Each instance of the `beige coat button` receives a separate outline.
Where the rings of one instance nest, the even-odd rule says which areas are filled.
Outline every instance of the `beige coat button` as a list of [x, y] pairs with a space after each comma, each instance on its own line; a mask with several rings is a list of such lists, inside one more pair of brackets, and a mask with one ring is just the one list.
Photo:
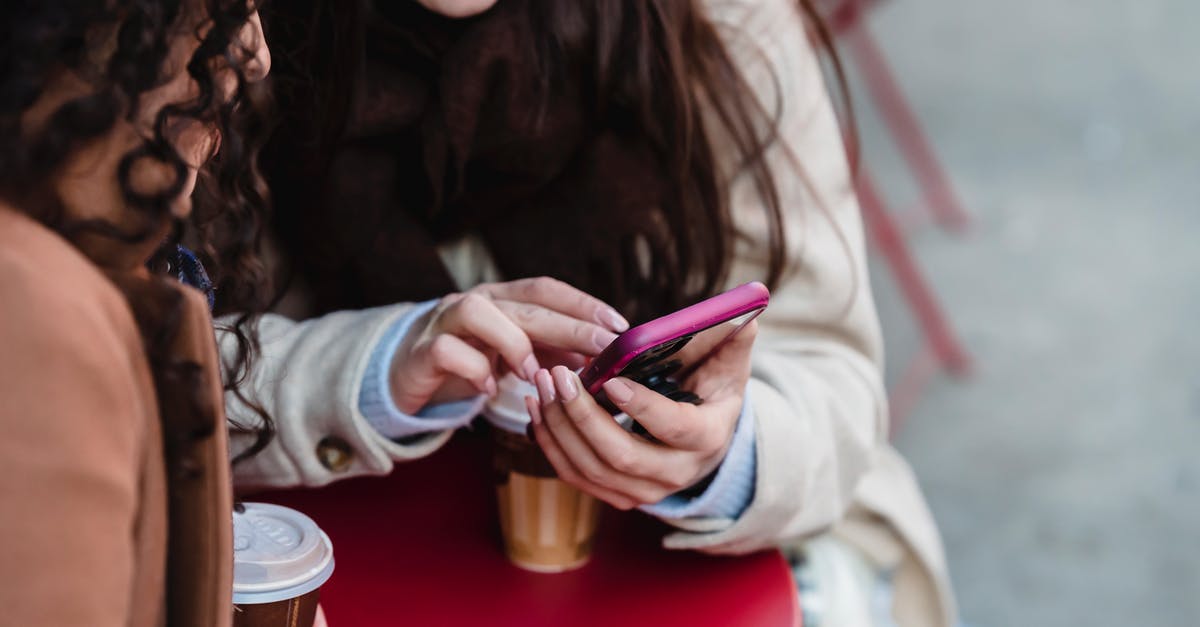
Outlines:
[[342, 438], [335, 436], [327, 436], [317, 443], [316, 452], [318, 459], [323, 467], [332, 472], [343, 472], [347, 470], [353, 461], [354, 453], [350, 445]]

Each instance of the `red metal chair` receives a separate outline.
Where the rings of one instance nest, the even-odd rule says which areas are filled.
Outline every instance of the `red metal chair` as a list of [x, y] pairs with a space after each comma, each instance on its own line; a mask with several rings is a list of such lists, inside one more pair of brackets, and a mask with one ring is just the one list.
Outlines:
[[832, 33], [844, 41], [854, 60], [868, 92], [918, 183], [925, 200], [925, 205], [933, 214], [938, 223], [947, 229], [957, 231], [965, 229], [971, 220], [963, 209], [943, 168], [933, 152], [916, 116], [899, 86], [883, 53], [865, 22], [866, 14], [880, 0], [824, 0], [821, 4], [826, 13], [827, 23]]

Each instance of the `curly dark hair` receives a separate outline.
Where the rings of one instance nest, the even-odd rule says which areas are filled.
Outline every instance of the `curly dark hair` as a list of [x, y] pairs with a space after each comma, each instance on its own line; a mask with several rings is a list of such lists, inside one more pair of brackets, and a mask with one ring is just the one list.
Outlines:
[[[197, 471], [185, 452], [212, 433], [212, 409], [203, 398], [203, 370], [196, 364], [173, 357], [168, 348], [177, 331], [183, 299], [169, 274], [168, 254], [182, 241], [197, 251], [217, 287], [216, 311], [242, 311], [231, 330], [241, 346], [236, 360], [225, 364], [225, 387], [236, 391], [258, 346], [251, 328], [256, 312], [263, 311], [266, 274], [257, 256], [266, 206], [266, 189], [255, 163], [264, 128], [265, 90], [246, 81], [245, 67], [252, 54], [238, 38], [256, 9], [252, 0], [7, 0], [0, 4], [0, 198], [61, 234], [108, 273], [125, 296], [140, 328], [162, 410], [184, 418], [184, 429], [163, 430], [169, 474], [182, 478]], [[115, 173], [126, 209], [119, 221], [71, 218], [51, 184], [68, 159], [87, 143], [106, 136], [122, 119], [132, 122], [141, 111], [143, 95], [171, 80], [168, 64], [172, 43], [182, 36], [197, 36], [199, 44], [184, 68], [198, 88], [190, 101], [168, 104], [156, 113], [151, 134], [123, 157]], [[186, 183], [187, 165], [168, 136], [168, 123], [188, 118], [215, 127], [222, 135], [220, 150], [200, 171], [190, 217], [173, 217], [171, 208]], [[152, 247], [166, 233], [148, 264], [155, 277], [150, 283], [131, 281], [86, 244], [99, 238], [121, 247]], [[24, 116], [66, 70], [88, 83], [88, 92], [62, 104], [33, 129]], [[132, 179], [143, 160], [168, 167], [175, 180], [150, 193], [137, 188]], [[238, 76], [233, 94], [222, 93], [215, 76], [227, 67]], [[271, 419], [263, 412], [257, 443], [245, 456], [264, 447], [272, 432]]]

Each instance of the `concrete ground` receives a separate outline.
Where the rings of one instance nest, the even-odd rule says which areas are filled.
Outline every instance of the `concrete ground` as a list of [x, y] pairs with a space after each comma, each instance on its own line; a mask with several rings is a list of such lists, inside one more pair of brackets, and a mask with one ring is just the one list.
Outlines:
[[[975, 627], [1087, 625], [1199, 625], [1200, 611], [1200, 244], [1200, 4], [1190, 0], [1099, 0], [972, 2], [949, 0], [890, 0], [869, 20], [974, 218], [973, 230], [960, 239], [927, 225], [910, 232], [910, 240], [975, 360], [976, 371], [970, 380], [935, 379], [896, 438], [919, 475], [943, 531], [964, 620]], [[913, 324], [884, 265], [875, 259], [874, 278], [889, 343], [889, 378], [893, 381], [918, 344]], [[869, 168], [901, 207], [917, 196], [859, 88], [859, 107]]]

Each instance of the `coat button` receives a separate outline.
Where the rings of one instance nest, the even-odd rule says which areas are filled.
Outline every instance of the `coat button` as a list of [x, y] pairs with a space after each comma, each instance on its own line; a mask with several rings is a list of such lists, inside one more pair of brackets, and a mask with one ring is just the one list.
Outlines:
[[353, 461], [354, 453], [350, 445], [342, 438], [335, 436], [327, 436], [317, 443], [316, 452], [318, 459], [323, 467], [332, 472], [343, 472], [347, 470]]

